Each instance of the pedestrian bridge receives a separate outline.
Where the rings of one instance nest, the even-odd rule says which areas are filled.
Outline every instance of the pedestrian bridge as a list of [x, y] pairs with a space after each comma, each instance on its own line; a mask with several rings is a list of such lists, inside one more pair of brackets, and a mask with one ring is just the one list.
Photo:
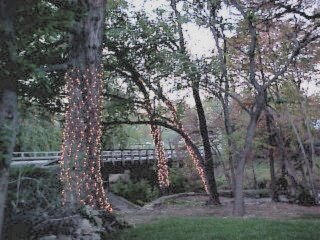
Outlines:
[[[156, 158], [156, 154], [154, 149], [120, 149], [118, 150], [112, 150], [102, 151], [101, 157], [103, 165], [126, 166], [124, 165], [140, 165], [144, 164], [151, 165], [155, 163]], [[14, 152], [11, 164], [12, 167], [21, 166], [32, 165], [41, 167], [56, 165], [61, 156], [61, 152], [55, 151], [49, 152]], [[168, 161], [172, 161], [173, 159], [177, 157], [177, 152], [173, 149], [165, 149], [165, 151]]]

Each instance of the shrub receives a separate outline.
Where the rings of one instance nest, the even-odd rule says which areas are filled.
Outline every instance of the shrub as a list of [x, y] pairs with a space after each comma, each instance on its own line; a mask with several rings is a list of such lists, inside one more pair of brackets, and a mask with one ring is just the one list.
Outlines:
[[58, 179], [57, 173], [51, 172], [45, 169], [29, 167], [22, 168], [12, 168], [10, 171], [10, 176], [8, 188], [8, 195], [6, 205], [5, 225], [4, 229], [5, 239], [23, 239], [33, 233], [32, 230], [32, 226], [42, 221], [44, 217], [50, 213], [54, 212], [61, 207], [60, 200], [61, 185]]
[[201, 181], [196, 174], [196, 179], [194, 176], [190, 174], [186, 174], [186, 172], [184, 168], [180, 168], [176, 169], [177, 168], [171, 168], [169, 174], [170, 181], [170, 185], [169, 189], [171, 193], [176, 194], [174, 193], [191, 192], [199, 192], [203, 191], [203, 187]]
[[310, 193], [308, 189], [301, 187], [299, 187], [297, 191], [296, 198], [295, 196], [295, 201], [300, 205], [307, 206], [311, 206], [316, 205], [316, 201], [315, 199]]
[[40, 210], [49, 207], [56, 206], [60, 206], [60, 200], [61, 186], [57, 172], [52, 172], [46, 169], [37, 168], [31, 167], [25, 167], [23, 168], [13, 168], [10, 173], [10, 177], [8, 189], [8, 207], [15, 211], [26, 210]]
[[188, 180], [186, 176], [184, 176], [180, 170], [181, 169], [170, 169], [169, 177], [170, 181], [170, 192], [173, 193], [180, 193], [188, 191]]
[[268, 180], [266, 179], [261, 179], [263, 180], [259, 180], [258, 179], [257, 184], [258, 189], [266, 189], [268, 184]]
[[111, 187], [111, 191], [118, 195], [119, 195], [125, 198], [134, 203], [142, 206], [146, 203], [151, 201], [159, 196], [159, 192], [158, 188], [154, 187], [149, 183], [145, 180], [141, 180], [141, 181], [135, 183], [131, 181], [127, 181], [127, 182], [121, 179], [110, 185], [112, 186]]

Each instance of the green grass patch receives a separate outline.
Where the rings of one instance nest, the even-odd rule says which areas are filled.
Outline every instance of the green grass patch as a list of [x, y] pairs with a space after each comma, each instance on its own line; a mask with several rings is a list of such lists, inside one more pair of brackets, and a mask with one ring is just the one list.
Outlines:
[[320, 235], [320, 220], [296, 220], [280, 221], [257, 219], [249, 219], [221, 218], [207, 217], [205, 218], [170, 218], [161, 220], [148, 224], [142, 224], [137, 226], [137, 227], [124, 230], [107, 239], [128, 240], [318, 240]]

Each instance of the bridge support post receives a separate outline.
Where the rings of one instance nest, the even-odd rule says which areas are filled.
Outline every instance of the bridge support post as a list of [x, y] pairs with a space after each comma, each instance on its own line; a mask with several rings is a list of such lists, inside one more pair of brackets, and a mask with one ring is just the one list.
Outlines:
[[102, 169], [101, 169], [103, 181], [103, 187], [107, 193], [108, 192], [110, 191], [110, 187], [109, 174], [105, 169], [104, 165]]
[[110, 188], [109, 175], [108, 173], [105, 173], [103, 177], [104, 179], [103, 186], [106, 192], [109, 192]]

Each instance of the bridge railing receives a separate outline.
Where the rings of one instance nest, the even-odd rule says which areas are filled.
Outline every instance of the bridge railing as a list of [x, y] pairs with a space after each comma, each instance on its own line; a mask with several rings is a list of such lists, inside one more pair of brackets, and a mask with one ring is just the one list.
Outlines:
[[61, 152], [56, 151], [52, 151], [50, 152], [13, 152], [12, 162], [13, 161], [28, 161], [45, 160], [53, 160], [59, 158], [61, 154]]
[[[134, 162], [139, 161], [140, 163], [147, 162], [149, 163], [156, 160], [156, 154], [154, 149], [122, 149], [120, 150], [107, 150], [101, 152], [102, 161], [105, 163], [110, 163], [115, 164], [116, 162], [120, 162], [124, 163], [129, 161]], [[58, 151], [52, 151], [50, 152], [13, 152], [12, 165], [21, 165], [36, 164], [43, 165], [59, 159], [62, 153]], [[171, 159], [177, 156], [175, 149], [165, 149], [166, 154], [167, 158]]]

